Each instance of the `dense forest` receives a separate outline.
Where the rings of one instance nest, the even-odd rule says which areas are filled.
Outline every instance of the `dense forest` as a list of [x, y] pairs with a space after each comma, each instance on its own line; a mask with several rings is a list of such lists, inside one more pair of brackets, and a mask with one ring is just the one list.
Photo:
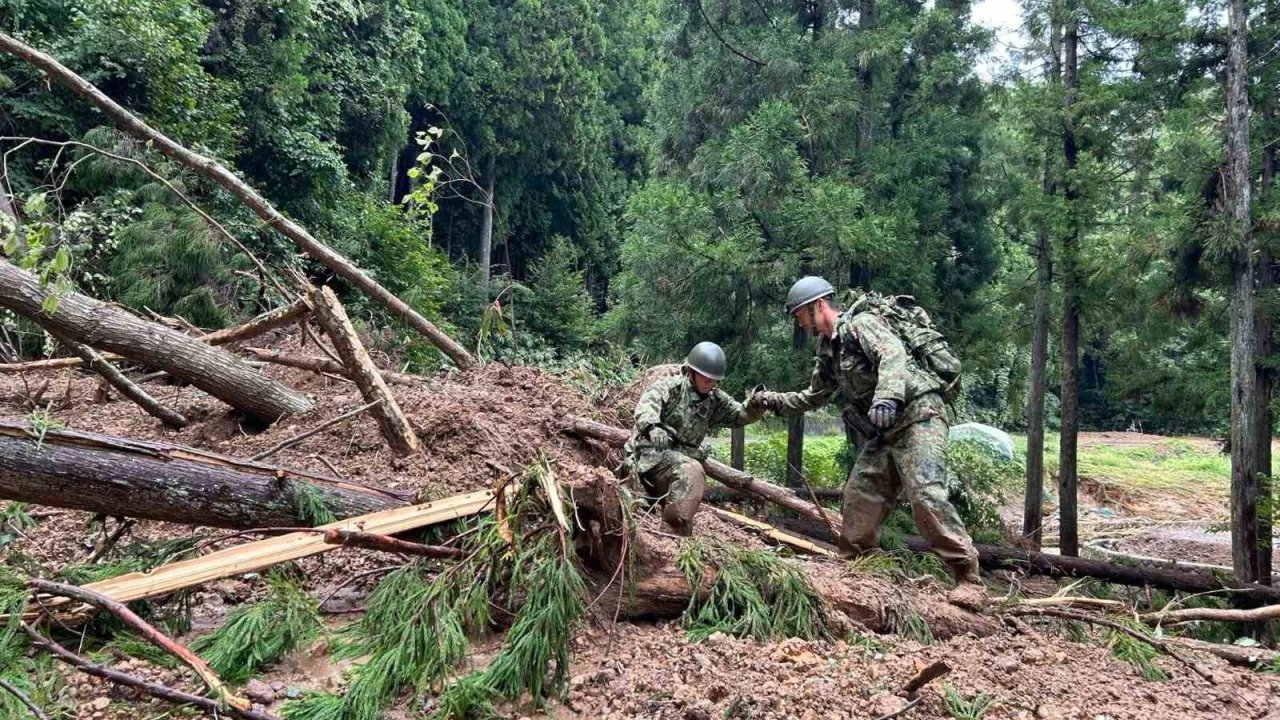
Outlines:
[[[0, 29], [47, 51], [173, 138], [229, 164], [270, 200], [481, 355], [553, 366], [639, 364], [676, 360], [699, 339], [719, 342], [730, 355], [729, 387], [795, 387], [807, 379], [809, 361], [780, 305], [789, 283], [805, 272], [824, 275], [839, 285], [914, 295], [945, 329], [966, 365], [962, 415], [1022, 429], [1038, 323], [1047, 342], [1048, 425], [1058, 422], [1064, 322], [1077, 323], [1080, 424], [1085, 428], [1227, 433], [1230, 381], [1229, 293], [1234, 243], [1226, 196], [1226, 9], [1218, 2], [1031, 0], [1023, 3], [1016, 48], [975, 23], [965, 0], [639, 0], [632, 2], [502, 0], [0, 0]], [[0, 57], [5, 204], [46, 278], [128, 306], [216, 329], [275, 305], [275, 286], [167, 187], [173, 184], [273, 267], [287, 261], [319, 281], [328, 279], [221, 190], [117, 132], [99, 114], [19, 61]], [[1273, 240], [1276, 113], [1275, 11], [1260, 4], [1249, 28], [1253, 244], [1267, 257]], [[435, 350], [353, 295], [356, 318], [402, 348], [404, 361], [422, 371], [443, 362]], [[33, 358], [44, 352], [44, 335], [10, 315], [4, 325], [4, 352]], [[1265, 286], [1256, 297], [1262, 317], [1277, 305]]]

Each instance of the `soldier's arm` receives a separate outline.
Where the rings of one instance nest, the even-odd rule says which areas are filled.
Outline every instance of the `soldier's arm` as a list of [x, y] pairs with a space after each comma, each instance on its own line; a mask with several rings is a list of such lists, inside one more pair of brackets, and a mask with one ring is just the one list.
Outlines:
[[869, 313], [864, 313], [854, 317], [851, 326], [851, 335], [868, 357], [878, 365], [877, 383], [874, 395], [874, 400], [887, 399], [895, 400], [900, 404], [904, 402], [908, 370], [908, 353], [900, 339], [886, 321]]
[[776, 394], [776, 400], [779, 406], [777, 413], [784, 416], [796, 415], [825, 406], [837, 389], [837, 385], [833, 368], [824, 367], [824, 361], [821, 357], [816, 360], [809, 387], [801, 391]]
[[763, 407], [748, 408], [745, 404], [738, 402], [723, 390], [716, 388], [714, 392], [717, 399], [717, 406], [716, 413], [712, 420], [713, 425], [719, 427], [741, 427], [753, 423], [762, 417], [766, 411]]
[[661, 423], [661, 413], [670, 391], [671, 383], [669, 379], [664, 379], [655, 383], [643, 393], [634, 410], [634, 426], [638, 435], [644, 436], [652, 426]]

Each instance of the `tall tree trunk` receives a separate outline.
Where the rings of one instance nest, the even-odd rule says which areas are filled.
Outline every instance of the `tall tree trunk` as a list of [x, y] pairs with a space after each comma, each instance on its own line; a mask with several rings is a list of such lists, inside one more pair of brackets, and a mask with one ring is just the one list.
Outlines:
[[[1028, 434], [1024, 505], [1023, 541], [1031, 547], [1038, 550], [1042, 544], [1044, 464], [1044, 404], [1046, 389], [1048, 352], [1049, 308], [1052, 290], [1052, 246], [1047, 219], [1037, 233], [1036, 266], [1037, 287], [1033, 315], [1033, 330], [1026, 415]], [[1061, 83], [1061, 28], [1056, 10], [1051, 8], [1050, 15], [1048, 45], [1049, 54], [1045, 66], [1046, 82], [1053, 86]], [[1043, 168], [1042, 191], [1046, 198], [1056, 193], [1051, 154], [1046, 149]]]
[[741, 427], [736, 427], [731, 429], [731, 453], [730, 466], [734, 469], [739, 471], [744, 470], [745, 464], [745, 430]]
[[[1259, 477], [1258, 552], [1258, 567], [1263, 571], [1257, 582], [1269, 584], [1272, 578], [1271, 573], [1266, 571], [1272, 566], [1273, 545], [1272, 541], [1273, 529], [1274, 488], [1271, 445], [1273, 421], [1271, 402], [1274, 390], [1275, 371], [1271, 366], [1274, 344], [1275, 321], [1274, 310], [1265, 305], [1264, 310], [1255, 317], [1256, 369], [1256, 466]], [[1262, 247], [1258, 255], [1258, 295], [1272, 301], [1275, 290], [1273, 259], [1268, 248]], [[1276, 162], [1276, 147], [1269, 143], [1263, 150], [1262, 193], [1274, 192]], [[1263, 111], [1264, 127], [1275, 129], [1274, 95], [1269, 95]]]
[[1251, 188], [1249, 146], [1249, 115], [1246, 10], [1243, 0], [1231, 0], [1228, 6], [1227, 98], [1227, 166], [1226, 179], [1228, 227], [1233, 248], [1230, 265], [1231, 275], [1230, 329], [1231, 343], [1231, 428], [1233, 568], [1242, 581], [1258, 581], [1269, 575], [1269, 568], [1260, 568], [1258, 508], [1260, 493], [1258, 458], [1258, 398], [1256, 357], [1255, 296], [1256, 260], [1251, 218]]
[[1069, 556], [1078, 556], [1077, 497], [1077, 448], [1079, 424], [1078, 409], [1078, 356], [1080, 291], [1077, 265], [1082, 218], [1078, 180], [1072, 175], [1079, 160], [1075, 124], [1075, 106], [1078, 71], [1079, 20], [1074, 7], [1067, 10], [1072, 14], [1066, 19], [1063, 43], [1064, 59], [1064, 103], [1063, 154], [1066, 171], [1065, 196], [1067, 202], [1068, 226], [1063, 241], [1062, 264], [1063, 304], [1061, 324], [1061, 409], [1059, 466], [1060, 553]]
[[1035, 300], [1028, 394], [1026, 410], [1027, 428], [1026, 486], [1022, 535], [1025, 542], [1034, 549], [1041, 548], [1042, 534], [1044, 464], [1044, 404], [1046, 385], [1049, 318], [1049, 304], [1052, 284], [1051, 245], [1047, 232], [1039, 232], [1038, 237], [1036, 259], [1037, 286]]
[[43, 307], [49, 293], [33, 275], [0, 258], [0, 305], [48, 329], [51, 333], [120, 355], [132, 361], [170, 374], [193, 385], [263, 422], [270, 423], [287, 414], [302, 412], [312, 408], [310, 401], [287, 387], [265, 376], [233, 354], [157, 323], [149, 322], [115, 307], [74, 292], [59, 296], [56, 308], [47, 313]]
[[238, 460], [179, 445], [143, 441], [65, 430], [50, 430], [35, 438], [32, 429], [20, 423], [0, 420], [0, 497], [24, 502], [179, 523], [234, 528], [301, 525], [296, 508], [298, 490], [305, 485], [318, 494], [327, 508], [338, 518], [370, 513], [403, 505], [407, 499], [389, 492], [356, 484]]
[[495, 162], [495, 155], [490, 154], [487, 164], [487, 172], [485, 203], [483, 207], [479, 254], [479, 262], [481, 274], [481, 283], [485, 302], [489, 302], [489, 295], [492, 243], [494, 218]]
[[[859, 114], [858, 143], [859, 163], [865, 166], [871, 145], [872, 120], [874, 114], [871, 106], [874, 81], [874, 76], [871, 57], [859, 61], [858, 80], [862, 102], [862, 107]], [[860, 33], [869, 31], [877, 25], [877, 11], [876, 0], [859, 0], [859, 18], [858, 25]]]
[[803, 468], [803, 452], [805, 425], [804, 414], [789, 417], [788, 421], [786, 458], [787, 456], [786, 483], [788, 487], [803, 487], [803, 481], [801, 475]]

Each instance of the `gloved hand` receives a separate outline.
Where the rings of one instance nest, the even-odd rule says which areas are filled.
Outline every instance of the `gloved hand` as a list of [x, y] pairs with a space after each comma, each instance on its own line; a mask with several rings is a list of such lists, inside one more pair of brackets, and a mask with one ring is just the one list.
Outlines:
[[659, 451], [669, 449], [672, 445], [672, 439], [669, 433], [660, 427], [654, 426], [649, 429], [648, 434], [648, 438], [653, 448]]
[[898, 410], [898, 404], [896, 400], [885, 398], [874, 400], [868, 412], [868, 417], [873, 426], [880, 430], [886, 430], [893, 426], [897, 418]]
[[779, 411], [783, 407], [780, 398], [780, 393], [768, 391], [759, 391], [752, 394], [748, 401], [748, 407], [752, 409], [759, 408], [775, 412]]

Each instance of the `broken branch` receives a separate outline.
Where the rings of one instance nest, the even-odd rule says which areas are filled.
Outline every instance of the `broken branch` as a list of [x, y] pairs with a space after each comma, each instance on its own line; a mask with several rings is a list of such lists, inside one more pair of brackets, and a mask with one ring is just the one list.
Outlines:
[[32, 588], [50, 595], [65, 597], [91, 605], [112, 614], [138, 633], [144, 638], [190, 667], [216, 697], [221, 698], [232, 707], [241, 710], [247, 710], [252, 706], [249, 701], [232, 693], [222, 682], [205, 661], [148, 623], [123, 604], [86, 588], [30, 577], [27, 582]]
[[26, 706], [37, 720], [49, 720], [47, 715], [35, 704], [29, 696], [2, 678], [0, 678], [0, 688], [6, 691], [15, 697]]
[[311, 291], [310, 298], [316, 319], [324, 329], [346, 368], [346, 373], [356, 384], [365, 400], [372, 405], [372, 412], [389, 446], [396, 455], [405, 456], [421, 452], [420, 442], [367, 352], [343, 307], [330, 287], [325, 286]]
[[325, 544], [347, 546], [440, 559], [456, 559], [464, 556], [464, 552], [458, 548], [428, 545], [400, 540], [387, 535], [365, 532], [335, 529], [325, 530], [323, 536]]
[[251, 462], [261, 460], [317, 434], [332, 426], [357, 415], [381, 403], [379, 399], [324, 422], [314, 428], [289, 438], [266, 450], [250, 457]]
[[218, 701], [140, 679], [122, 672], [96, 664], [72, 652], [51, 639], [42, 635], [25, 622], [21, 622], [21, 627], [35, 647], [45, 650], [62, 662], [92, 676], [138, 690], [151, 696], [174, 703], [194, 705], [216, 716], [223, 713], [245, 720], [278, 720], [274, 715], [249, 709], [241, 709], [234, 706], [224, 708]]
[[[319, 373], [329, 373], [345, 377], [347, 370], [340, 362], [324, 358], [286, 353], [277, 350], [253, 347], [245, 347], [244, 351], [250, 353], [258, 360], [311, 371]], [[390, 384], [409, 385], [418, 385], [425, 379], [421, 376], [381, 370], [380, 373], [384, 381]], [[321, 344], [321, 349], [327, 349]]]
[[58, 337], [59, 341], [85, 362], [91, 370], [95, 371], [108, 383], [123, 395], [131, 400], [149, 414], [158, 419], [167, 427], [178, 430], [186, 426], [187, 420], [180, 414], [162, 405], [143, 389], [123, 375], [116, 367], [106, 360], [95, 350], [83, 344], [65, 337]]

